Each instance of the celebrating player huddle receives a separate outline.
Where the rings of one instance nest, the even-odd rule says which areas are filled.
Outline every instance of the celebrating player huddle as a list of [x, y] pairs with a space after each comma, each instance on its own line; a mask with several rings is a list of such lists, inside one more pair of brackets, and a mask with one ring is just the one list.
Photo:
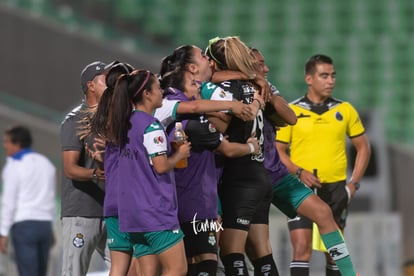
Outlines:
[[[290, 218], [301, 217], [295, 223], [289, 222], [294, 251], [291, 267], [291, 275], [309, 275], [309, 237], [313, 222], [317, 225], [327, 252], [327, 275], [357, 276], [342, 235], [346, 217], [342, 216], [355, 192], [366, 168], [370, 152], [367, 139], [357, 113], [350, 104], [331, 98], [335, 77], [332, 59], [322, 55], [313, 56], [307, 63], [305, 80], [309, 88], [307, 95], [290, 106], [266, 77], [268, 69], [260, 52], [249, 47], [236, 36], [212, 39], [204, 51], [193, 45], [180, 46], [162, 60], [158, 74], [117, 61], [107, 64], [96, 62], [85, 67], [81, 76], [85, 98], [83, 104], [66, 118], [62, 125], [62, 146], [66, 185], [62, 199], [62, 213], [65, 250], [62, 275], [84, 275], [87, 271], [92, 252], [96, 248], [111, 261], [111, 275], [216, 275], [219, 261], [223, 263], [225, 275], [248, 275], [245, 258], [249, 258], [254, 268], [254, 275], [279, 275], [272, 253], [269, 238], [269, 210], [272, 203]], [[332, 143], [320, 141], [323, 147], [343, 155], [345, 137], [349, 136], [358, 149], [356, 165], [351, 180], [347, 182], [346, 163], [334, 161], [338, 156], [327, 155], [324, 161], [309, 160], [308, 150], [316, 150], [306, 138], [304, 133], [317, 132], [323, 137], [323, 132], [334, 127], [338, 130]], [[187, 138], [178, 145], [174, 144], [174, 132], [179, 124]], [[83, 234], [83, 246], [76, 246], [73, 239], [79, 233]], [[105, 234], [111, 258], [106, 255], [102, 240]], [[338, 172], [333, 180], [327, 177], [327, 169]], [[175, 167], [181, 159], [187, 159], [186, 167]], [[314, 193], [311, 187], [318, 187], [318, 195]], [[312, 169], [317, 169], [318, 176], [312, 175]], [[290, 144], [291, 156], [285, 153]], [[306, 247], [299, 247], [305, 239]], [[318, 164], [312, 168], [306, 164]]]

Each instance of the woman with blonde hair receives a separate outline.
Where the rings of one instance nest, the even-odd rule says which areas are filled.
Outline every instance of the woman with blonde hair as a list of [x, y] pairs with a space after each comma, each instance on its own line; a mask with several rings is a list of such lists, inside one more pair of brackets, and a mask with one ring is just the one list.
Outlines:
[[[258, 154], [236, 158], [225, 158], [219, 193], [223, 210], [223, 231], [220, 238], [220, 256], [225, 268], [226, 275], [248, 275], [244, 258], [245, 248], [247, 241], [252, 245], [253, 263], [255, 267], [255, 275], [279, 275], [273, 258], [271, 249], [268, 244], [269, 232], [269, 209], [272, 196], [271, 183], [264, 166], [264, 155], [263, 114], [264, 102], [257, 92], [258, 88], [254, 83], [244, 80], [228, 80], [218, 84], [222, 89], [233, 94], [233, 98], [248, 104], [253, 103], [261, 108], [257, 114], [255, 120], [246, 122], [234, 117], [229, 122], [225, 133], [230, 142], [241, 142], [253, 135], [258, 140], [261, 150]], [[237, 37], [232, 37], [211, 39], [205, 53], [209, 56], [214, 71], [232, 70], [239, 71], [252, 78], [260, 71], [256, 58], [248, 47]]]

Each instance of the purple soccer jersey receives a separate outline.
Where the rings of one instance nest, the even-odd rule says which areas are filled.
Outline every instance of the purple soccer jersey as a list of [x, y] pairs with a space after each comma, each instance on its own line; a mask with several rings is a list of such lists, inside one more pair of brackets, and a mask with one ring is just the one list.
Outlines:
[[272, 184], [275, 185], [278, 181], [289, 173], [285, 165], [281, 161], [275, 145], [276, 134], [276, 130], [270, 123], [267, 119], [264, 119], [264, 130], [263, 128], [264, 136], [264, 165], [269, 175]]
[[[177, 213], [178, 208], [177, 203], [175, 182], [173, 170], [162, 174], [158, 174], [150, 163], [150, 156], [169, 153], [169, 147], [166, 134], [160, 123], [153, 117], [143, 112], [134, 112], [130, 120], [132, 126], [128, 133], [129, 142], [121, 149], [119, 157], [118, 177], [119, 181], [118, 190], [118, 202], [120, 230], [123, 232], [147, 232], [169, 230], [174, 230], [179, 228]], [[150, 133], [147, 131], [151, 129]]]
[[[182, 118], [183, 127], [192, 145], [191, 154], [188, 160], [188, 166], [184, 169], [175, 169], [175, 175], [177, 190], [178, 206], [179, 204], [178, 214], [180, 223], [188, 222], [200, 219], [216, 219], [218, 214], [217, 173], [214, 150], [221, 144], [221, 135], [207, 119], [204, 115], [191, 115], [187, 116], [183, 115]], [[170, 100], [189, 101], [179, 89], [170, 89], [166, 97]], [[173, 137], [174, 129], [170, 130], [170, 140]]]

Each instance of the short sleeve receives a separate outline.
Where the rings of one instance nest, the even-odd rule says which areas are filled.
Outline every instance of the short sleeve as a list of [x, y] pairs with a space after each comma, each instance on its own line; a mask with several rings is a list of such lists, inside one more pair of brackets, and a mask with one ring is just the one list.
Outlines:
[[162, 102], [162, 107], [156, 109], [154, 116], [156, 118], [160, 121], [165, 128], [167, 128], [170, 124], [176, 120], [176, 118], [177, 114], [176, 114], [178, 106], [180, 102], [177, 100], [172, 100], [166, 99], [164, 98]]
[[356, 110], [351, 104], [347, 103], [349, 112], [349, 117], [347, 129], [347, 134], [350, 138], [358, 136], [364, 133], [365, 129], [357, 111]]
[[268, 82], [273, 95], [279, 96], [280, 94], [280, 92], [277, 87], [273, 84], [269, 82]]
[[230, 93], [225, 91], [220, 87], [210, 82], [204, 82], [201, 87], [201, 92], [200, 90], [201, 97], [202, 99], [211, 100], [232, 101], [234, 96]]
[[82, 141], [79, 138], [79, 137], [76, 132], [79, 127], [79, 121], [78, 123], [79, 118], [75, 116], [68, 118], [62, 123], [61, 128], [60, 134], [61, 148], [62, 151], [82, 151], [83, 147]]
[[[283, 143], [289, 144], [291, 142], [293, 126], [289, 125], [286, 126], [282, 127], [281, 127], [276, 130], [276, 141]], [[292, 104], [290, 104], [291, 109], [292, 108]]]
[[166, 154], [168, 149], [168, 141], [166, 135], [162, 126], [159, 122], [154, 122], [146, 128], [144, 135], [144, 146], [146, 149], [149, 157], [151, 158], [162, 155]]
[[285, 127], [281, 127], [277, 130], [276, 131], [276, 141], [283, 143], [287, 143], [286, 144], [290, 143], [291, 139], [292, 128], [291, 126], [287, 126]]

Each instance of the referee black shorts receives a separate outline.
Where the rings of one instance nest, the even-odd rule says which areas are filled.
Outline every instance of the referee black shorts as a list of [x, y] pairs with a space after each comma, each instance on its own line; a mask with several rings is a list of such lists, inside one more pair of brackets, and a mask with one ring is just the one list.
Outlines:
[[[346, 181], [339, 181], [341, 182], [327, 183], [323, 183], [321, 188], [317, 189], [316, 193], [323, 201], [329, 205], [333, 213], [334, 219], [340, 229], [344, 229], [346, 224], [346, 220], [348, 215], [348, 205], [349, 199], [348, 194], [345, 188]], [[294, 218], [288, 220], [288, 226], [289, 230], [300, 229], [312, 229], [312, 221], [305, 217], [300, 215], [299, 215]]]

